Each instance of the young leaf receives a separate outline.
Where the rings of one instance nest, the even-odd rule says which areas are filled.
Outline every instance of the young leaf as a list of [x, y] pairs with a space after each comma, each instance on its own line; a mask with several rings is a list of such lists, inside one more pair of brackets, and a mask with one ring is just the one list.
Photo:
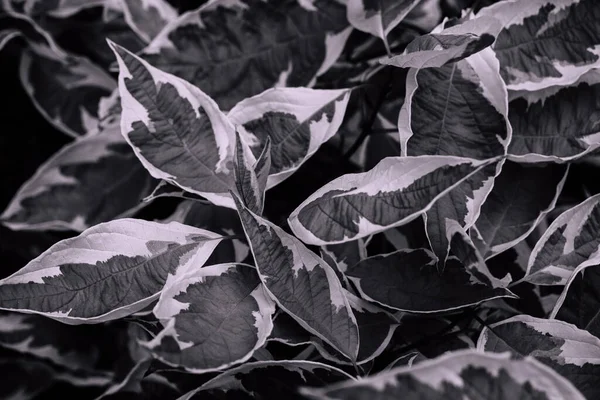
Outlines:
[[578, 205], [564, 212], [554, 220], [536, 244], [530, 255], [526, 275], [523, 280], [540, 285], [552, 285], [565, 284], [576, 268], [585, 261], [597, 254], [600, 247], [600, 239], [597, 232], [597, 228], [600, 223], [600, 194], [589, 198]]
[[499, 352], [510, 351], [518, 357], [531, 356], [552, 368], [558, 373], [572, 382], [575, 387], [587, 398], [598, 398], [600, 394], [600, 389], [597, 384], [597, 377], [600, 372], [600, 339], [583, 330], [562, 321], [542, 319], [524, 315], [518, 315], [485, 328], [481, 333], [477, 346], [479, 350]]
[[427, 211], [439, 198], [495, 160], [478, 161], [459, 157], [439, 156], [424, 156], [422, 157], [389, 157], [384, 159], [368, 172], [344, 175], [330, 182], [314, 193], [292, 212], [288, 220], [290, 227], [297, 237], [306, 243], [320, 245], [339, 243], [360, 238], [408, 223]]
[[443, 29], [444, 21], [439, 29], [435, 29], [432, 33], [419, 36], [409, 43], [402, 54], [394, 55], [379, 60], [380, 63], [403, 68], [423, 68], [440, 67], [466, 58], [473, 54], [478, 52], [491, 45], [502, 28], [499, 21], [491, 17], [482, 17], [466, 21], [458, 25]]
[[240, 217], [256, 263], [259, 276], [266, 289], [284, 311], [289, 314], [303, 327], [319, 337], [354, 362], [358, 352], [359, 340], [357, 323], [341, 284], [332, 268], [297, 239], [280, 228], [250, 211], [234, 196]]
[[85, 324], [98, 323], [123, 317], [139, 311], [157, 299], [168, 277], [184, 275], [201, 267], [223, 237], [212, 232], [183, 225], [175, 222], [164, 224], [133, 219], [121, 219], [97, 225], [85, 231], [78, 236], [61, 241], [51, 247], [16, 273], [0, 281], [0, 309], [43, 315], [68, 324]]
[[555, 208], [556, 202], [565, 182], [569, 167], [564, 165], [552, 164], [541, 167], [522, 165], [508, 161], [504, 164], [501, 174], [495, 180], [494, 187], [483, 205], [475, 226], [477, 238], [484, 243], [479, 250], [486, 259], [508, 249], [527, 237], [535, 228], [546, 214]]
[[119, 126], [115, 126], [100, 134], [84, 136], [67, 145], [41, 166], [32, 178], [25, 182], [1, 216], [2, 223], [12, 229], [19, 230], [68, 230], [83, 231], [89, 227], [130, 213], [141, 205], [140, 201], [150, 193], [155, 182], [139, 162], [120, 134]]
[[166, 25], [174, 21], [178, 16], [177, 11], [165, 0], [121, 0], [125, 19], [133, 31], [137, 33], [142, 39], [148, 43], [158, 35]]
[[227, 194], [232, 182], [230, 167], [235, 139], [235, 129], [213, 100], [188, 82], [159, 70], [113, 42], [109, 42], [117, 58], [119, 65], [119, 88], [123, 110], [121, 120], [121, 131], [142, 163], [154, 177], [163, 179], [193, 193], [201, 195], [218, 205], [233, 205]]
[[311, 399], [326, 399], [363, 400], [381, 398], [395, 399], [400, 398], [438, 399], [456, 398], [473, 399], [477, 398], [495, 400], [530, 399], [543, 399], [560, 400], [564, 399], [583, 400], [583, 395], [568, 381], [549, 368], [529, 357], [521, 360], [512, 360], [508, 354], [483, 354], [470, 350], [447, 353], [435, 359], [421, 362], [416, 365], [397, 368], [356, 381], [348, 381], [320, 388], [304, 388], [300, 391]]
[[153, 311], [165, 328], [153, 339], [145, 345], [156, 357], [170, 365], [181, 366], [190, 372], [199, 373], [221, 370], [249, 359], [255, 351], [264, 344], [273, 327], [272, 316], [275, 310], [275, 305], [265, 291], [254, 269], [247, 266], [231, 264], [220, 264], [197, 269], [181, 279], [167, 283]]
[[217, 102], [222, 109], [229, 110], [239, 101], [276, 86], [312, 86], [317, 76], [323, 74], [339, 57], [350, 33], [345, 7], [335, 1], [323, 0], [307, 1], [287, 0], [249, 0], [231, 1], [220, 0], [207, 3], [196, 10], [184, 14], [163, 30], [143, 52], [143, 57], [158, 68], [178, 76], [197, 86]]
[[236, 125], [242, 140], [250, 145], [256, 159], [263, 150], [267, 139], [271, 139], [271, 168], [267, 187], [271, 188], [285, 179], [295, 171], [337, 132], [343, 120], [350, 94], [350, 90], [320, 90], [304, 88], [274, 88], [240, 102], [228, 113], [228, 118]]
[[267, 136], [266, 144], [255, 163], [249, 147], [241, 138], [236, 131], [236, 148], [234, 156], [234, 178], [236, 191], [245, 206], [258, 215], [262, 215], [264, 204], [265, 191], [271, 163], [270, 148], [270, 140]]
[[600, 32], [597, 21], [600, 16], [600, 3], [595, 0], [518, 0], [499, 2], [481, 10], [476, 17], [491, 16], [501, 21], [503, 28], [492, 46], [500, 63], [502, 76], [509, 89], [533, 91], [557, 85], [568, 85], [575, 81], [587, 71], [600, 66], [600, 55], [598, 48], [600, 41]]
[[398, 251], [383, 255], [372, 256], [360, 262], [346, 271], [349, 280], [354, 283], [363, 298], [397, 310], [418, 313], [429, 313], [454, 310], [474, 305], [497, 298], [508, 297], [515, 297], [509, 290], [499, 287], [494, 288], [479, 281], [481, 273], [474, 274], [472, 269], [467, 269], [459, 262], [453, 258], [449, 259], [443, 274], [439, 274], [436, 267], [436, 259], [431, 253], [424, 249]]
[[546, 161], [563, 162], [571, 161], [591, 152], [600, 146], [600, 127], [597, 122], [600, 115], [600, 104], [597, 100], [600, 96], [600, 70], [591, 70], [574, 83], [564, 87], [554, 87], [534, 92], [524, 92], [516, 94], [521, 97], [511, 101], [509, 105], [510, 109], [509, 117], [513, 130], [513, 136], [508, 151], [510, 159], [519, 162], [542, 162]]

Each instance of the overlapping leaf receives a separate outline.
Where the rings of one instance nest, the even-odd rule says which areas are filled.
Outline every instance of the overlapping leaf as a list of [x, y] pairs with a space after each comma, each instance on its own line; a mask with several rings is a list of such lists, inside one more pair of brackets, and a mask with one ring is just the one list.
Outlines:
[[110, 42], [119, 63], [119, 87], [123, 111], [121, 119], [121, 131], [142, 163], [154, 177], [163, 179], [193, 193], [201, 195], [218, 205], [233, 205], [227, 193], [233, 182], [230, 172], [231, 162], [235, 140], [235, 129], [213, 100], [188, 82], [155, 68], [123, 48]]
[[530, 93], [526, 92], [518, 93], [517, 96], [522, 96], [510, 102], [510, 111], [509, 116], [513, 131], [513, 136], [508, 151], [510, 159], [520, 162], [542, 162], [546, 161], [565, 162], [578, 158], [600, 147], [600, 101], [600, 70], [596, 69], [585, 74], [574, 83], [564, 87], [554, 87]]
[[600, 245], [600, 239], [597, 234], [600, 221], [600, 195], [595, 195], [576, 206], [564, 212], [554, 220], [536, 244], [529, 258], [526, 275], [523, 279], [529, 282], [541, 285], [564, 284], [579, 265], [593, 256], [597, 255]]
[[43, 229], [68, 230], [82, 231], [94, 225], [129, 213], [141, 205], [140, 201], [150, 193], [155, 182], [139, 162], [120, 134], [118, 126], [114, 126], [98, 135], [86, 135], [67, 145], [40, 167], [34, 176], [22, 186], [0, 218], [4, 224], [12, 229], [38, 230]]
[[269, 173], [271, 166], [271, 150], [270, 140], [269, 137], [261, 153], [255, 161], [247, 144], [243, 142], [239, 134], [236, 131], [236, 147], [234, 161], [234, 175], [236, 192], [246, 207], [258, 215], [262, 215], [264, 204], [264, 199]]
[[224, 1], [212, 1], [194, 11], [184, 14], [163, 30], [143, 52], [145, 58], [160, 69], [178, 76], [194, 84], [214, 99], [226, 111], [240, 101], [275, 86], [312, 86], [317, 76], [323, 73], [336, 61], [344, 46], [350, 31], [344, 6], [338, 2], [325, 0], [310, 1], [284, 0], [258, 0]]
[[251, 147], [255, 159], [257, 159], [265, 147], [268, 138], [271, 142], [271, 168], [267, 187], [272, 187], [285, 179], [295, 171], [310, 157], [317, 151], [319, 147], [336, 133], [342, 122], [350, 94], [349, 90], [320, 90], [304, 88], [274, 88], [240, 102], [228, 113], [228, 117], [236, 126], [243, 140]]
[[316, 335], [352, 361], [356, 360], [359, 344], [359, 334], [356, 320], [341, 284], [332, 268], [297, 239], [280, 228], [248, 210], [238, 199], [234, 197], [243, 226], [253, 254], [261, 281], [280, 307], [289, 314], [303, 327]]
[[510, 400], [520, 398], [529, 398], [559, 400], [566, 399], [583, 400], [584, 398], [571, 383], [547, 367], [531, 358], [520, 360], [512, 360], [508, 354], [483, 354], [468, 350], [448, 353], [434, 360], [424, 361], [416, 365], [397, 368], [356, 381], [349, 381], [320, 388], [306, 388], [301, 391], [312, 399], [324, 399], [365, 400], [377, 398], [421, 398], [425, 399], [468, 398], [482, 398], [492, 400]]
[[141, 310], [157, 298], [169, 277], [184, 275], [202, 266], [221, 239], [220, 235], [204, 230], [183, 225], [175, 222], [164, 224], [132, 219], [122, 219], [93, 226], [78, 236], [57, 243], [16, 273], [0, 281], [0, 309], [40, 314], [71, 325], [97, 323], [122, 317]]
[[480, 214], [475, 225], [474, 241], [485, 258], [489, 258], [515, 245], [529, 235], [547, 213], [554, 209], [555, 205], [567, 177], [568, 167], [564, 165], [552, 164], [541, 167], [524, 165], [508, 161], [504, 164], [501, 174], [496, 179], [493, 189], [482, 206]]
[[435, 256], [424, 249], [403, 250], [383, 255], [372, 256], [349, 268], [346, 273], [350, 281], [354, 283], [363, 298], [397, 310], [418, 313], [429, 313], [459, 309], [497, 298], [514, 296], [509, 290], [502, 288], [489, 286], [489, 281], [484, 283], [480, 281], [481, 273], [474, 273], [473, 269], [467, 269], [459, 262], [453, 258], [449, 259], [442, 275], [437, 272]]
[[535, 318], [527, 315], [519, 315], [498, 323], [491, 325], [483, 330], [478, 342], [478, 349], [485, 351], [503, 352], [508, 350], [519, 357], [532, 356], [552, 368], [562, 376], [570, 380], [585, 397], [590, 399], [600, 397], [600, 390], [597, 384], [597, 378], [600, 371], [600, 339], [583, 330], [579, 329], [573, 325], [560, 321]]
[[220, 264], [197, 269], [181, 279], [167, 283], [153, 312], [161, 321], [165, 328], [153, 339], [145, 345], [160, 359], [169, 364], [180, 366], [191, 372], [201, 373], [223, 369], [248, 360], [256, 350], [264, 344], [273, 327], [272, 316], [275, 310], [274, 304], [261, 284], [258, 276], [252, 267], [232, 264]]
[[144, 41], [149, 42], [157, 36], [160, 31], [168, 24], [175, 20], [178, 16], [176, 10], [165, 0], [116, 0], [122, 2], [125, 19], [131, 27]]
[[480, 161], [465, 158], [445, 156], [426, 156], [422, 157], [389, 157], [384, 159], [368, 172], [344, 175], [332, 181], [308, 197], [290, 216], [288, 221], [296, 236], [307, 243], [320, 245], [345, 242], [383, 231], [389, 228], [405, 224], [413, 220], [429, 209], [435, 201], [492, 162], [494, 160]]
[[519, 0], [507, 2], [499, 2], [480, 11], [477, 16], [491, 16], [501, 21], [503, 28], [492, 46], [501, 65], [501, 74], [509, 89], [534, 91], [556, 85], [567, 85], [572, 83], [589, 70], [600, 66], [600, 30], [597, 21], [600, 16], [600, 4], [595, 0]]

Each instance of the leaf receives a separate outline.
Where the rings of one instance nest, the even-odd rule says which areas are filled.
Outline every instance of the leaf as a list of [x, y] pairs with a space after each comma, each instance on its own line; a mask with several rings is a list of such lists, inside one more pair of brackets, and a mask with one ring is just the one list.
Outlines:
[[359, 340], [357, 323], [341, 284], [332, 268], [293, 236], [286, 233], [280, 228], [248, 210], [238, 199], [234, 197], [243, 227], [256, 263], [259, 276], [264, 286], [283, 311], [289, 314], [303, 327], [319, 337], [354, 362], [358, 352]]
[[19, 70], [19, 74], [22, 85], [39, 112], [52, 124], [58, 129], [73, 137], [79, 137], [94, 128], [97, 123], [97, 111], [98, 103], [101, 98], [109, 95], [115, 89], [116, 84], [112, 77], [86, 58], [71, 55], [64, 57], [56, 53], [47, 45], [37, 46], [32, 45], [29, 51], [22, 52]]
[[270, 151], [270, 139], [267, 137], [267, 142], [260, 155], [256, 161], [254, 161], [249, 146], [241, 139], [240, 135], [236, 131], [236, 148], [234, 158], [234, 167], [235, 187], [237, 194], [242, 200], [243, 204], [256, 214], [262, 215], [264, 204], [265, 189], [271, 164]]
[[492, 46], [501, 65], [501, 74], [509, 89], [534, 91], [556, 85], [567, 85], [572, 83], [589, 70], [600, 66], [600, 55], [598, 48], [600, 37], [597, 21], [600, 16], [600, 4], [594, 0], [519, 0], [508, 2], [500, 2], [482, 9], [476, 17], [491, 16], [501, 21], [503, 28]]
[[553, 210], [564, 185], [569, 170], [567, 166], [554, 164], [538, 167], [519, 164], [508, 161], [504, 164], [501, 174], [496, 178], [494, 187], [483, 205], [475, 226], [478, 238], [485, 244], [480, 248], [481, 254], [487, 259], [512, 247], [527, 237], [541, 221], [543, 217]]
[[600, 247], [600, 239], [597, 234], [600, 221], [600, 194], [589, 198], [576, 206], [560, 214], [551, 224], [536, 244], [530, 256], [526, 274], [523, 280], [540, 285], [554, 285], [565, 284], [576, 268], [585, 261], [597, 254]]
[[524, 315], [519, 315], [489, 326], [482, 331], [477, 346], [479, 350], [499, 352], [509, 351], [519, 357], [531, 356], [554, 369], [557, 373], [571, 381], [576, 388], [587, 398], [597, 398], [600, 394], [596, 378], [600, 372], [600, 339], [583, 330], [562, 321], [542, 319]]
[[403, 68], [423, 68], [440, 67], [466, 58], [478, 52], [491, 45], [502, 28], [498, 20], [491, 17], [481, 17], [473, 20], [467, 20], [460, 24], [445, 28], [443, 23], [431, 33], [416, 37], [405, 49], [403, 53], [386, 57], [379, 60], [380, 63]]
[[21, 32], [19, 30], [15, 29], [5, 29], [0, 31], [0, 51], [2, 51], [8, 42], [17, 37], [21, 36]]
[[312, 86], [317, 76], [323, 74], [339, 57], [350, 33], [344, 6], [334, 1], [316, 0], [310, 2], [293, 0], [254, 0], [226, 1], [221, 0], [208, 3], [194, 11], [184, 14], [163, 30], [143, 52], [143, 57], [158, 68], [178, 76], [197, 86], [217, 102], [222, 109], [229, 110], [240, 101], [276, 86]]
[[281, 399], [298, 400], [304, 398], [297, 393], [298, 388], [304, 385], [317, 385], [337, 382], [353, 378], [344, 371], [326, 364], [310, 361], [261, 361], [248, 363], [225, 372], [207, 382], [200, 387], [185, 394], [178, 400], [188, 400], [194, 398], [232, 398], [236, 396], [266, 399]]
[[389, 50], [387, 35], [402, 21], [419, 2], [421, 0], [348, 0], [347, 18], [353, 27], [359, 30], [373, 35], [382, 39]]
[[495, 160], [482, 161], [448, 156], [425, 156], [423, 157], [389, 157], [384, 159], [368, 172], [344, 175], [330, 182], [311, 195], [291, 213], [288, 222], [295, 235], [307, 244], [321, 245], [339, 243], [360, 238], [408, 223], [427, 211], [439, 198]]
[[563, 162], [571, 161], [581, 157], [597, 149], [600, 145], [600, 104], [597, 100], [600, 95], [600, 70], [591, 70], [583, 75], [573, 84], [562, 87], [553, 87], [533, 92], [524, 92], [518, 93], [519, 98], [511, 101], [509, 105], [510, 109], [509, 117], [513, 130], [513, 136], [508, 150], [510, 159], [519, 162], [542, 162], [546, 161]]
[[134, 365], [127, 375], [119, 382], [116, 382], [110, 386], [99, 396], [94, 400], [100, 400], [118, 393], [128, 393], [129, 395], [136, 394], [141, 394], [142, 390], [141, 382], [144, 376], [147, 373], [151, 363], [151, 359], [143, 359]]
[[275, 88], [241, 101], [228, 114], [229, 119], [235, 124], [241, 137], [251, 148], [256, 160], [264, 148], [267, 139], [271, 139], [271, 167], [267, 187], [271, 188], [285, 179], [294, 172], [317, 151], [319, 147], [333, 136], [338, 130], [343, 120], [350, 94], [350, 90], [320, 90], [304, 88]]
[[221, 264], [196, 269], [181, 279], [167, 283], [153, 312], [165, 327], [157, 336], [145, 345], [162, 361], [170, 365], [183, 367], [188, 371], [195, 373], [203, 373], [221, 370], [248, 360], [257, 349], [263, 346], [273, 327], [272, 316], [275, 310], [275, 305], [265, 291], [254, 269], [247, 266], [231, 264]]
[[118, 126], [100, 134], [84, 136], [67, 145], [38, 168], [34, 176], [23, 184], [0, 218], [3, 224], [14, 230], [69, 230], [82, 231], [92, 226], [130, 213], [141, 205], [140, 201], [151, 192], [154, 181], [139, 162], [127, 144], [120, 135]]
[[479, 398], [493, 400], [532, 399], [546, 399], [559, 400], [564, 399], [583, 400], [584, 398], [570, 382], [542, 364], [529, 357], [522, 360], [512, 360], [508, 354], [483, 354], [470, 350], [447, 353], [435, 359], [421, 362], [416, 365], [397, 368], [356, 381], [348, 381], [320, 388], [304, 388], [300, 391], [311, 399], [326, 399], [365, 400], [377, 398], [411, 398], [434, 399], [460, 398], [471, 399]]
[[166, 25], [177, 19], [178, 15], [176, 10], [165, 0], [121, 0], [125, 19], [133, 31], [135, 31], [144, 41], [148, 43], [158, 35]]
[[439, 274], [436, 267], [435, 257], [424, 248], [414, 250], [402, 250], [387, 254], [372, 256], [360, 262], [346, 271], [348, 278], [357, 288], [362, 298], [398, 310], [416, 313], [429, 313], [454, 310], [474, 305], [497, 298], [508, 297], [516, 297], [508, 290], [500, 287], [494, 288], [482, 283], [478, 279], [481, 274], [472, 274], [472, 270], [468, 270], [453, 258], [449, 259], [443, 274]]
[[144, 202], [150, 202], [155, 199], [162, 197], [173, 197], [185, 199], [203, 203], [210, 203], [202, 197], [196, 194], [188, 192], [185, 190], [181, 189], [177, 186], [171, 184], [164, 180], [160, 180], [156, 186], [148, 196], [143, 199]]
[[113, 42], [109, 42], [119, 62], [119, 88], [123, 110], [121, 121], [121, 131], [146, 169], [156, 178], [161, 178], [186, 190], [205, 197], [215, 204], [233, 206], [227, 194], [232, 182], [230, 170], [235, 139], [235, 129], [213, 100], [188, 82], [156, 69], [138, 57]]
[[100, 224], [88, 229], [76, 237], [60, 241], [15, 273], [0, 281], [0, 309], [43, 315], [71, 325], [98, 323], [123, 317], [141, 310], [157, 299], [168, 278], [182, 275], [201, 267], [221, 239], [220, 235], [174, 222], [165, 224], [132, 219], [121, 219]]
[[95, 7], [104, 5], [108, 0], [58, 0], [54, 1], [38, 0], [23, 0], [23, 10], [27, 15], [34, 16], [40, 16], [44, 14], [48, 14], [54, 17], [64, 18], [75, 14], [87, 8]]

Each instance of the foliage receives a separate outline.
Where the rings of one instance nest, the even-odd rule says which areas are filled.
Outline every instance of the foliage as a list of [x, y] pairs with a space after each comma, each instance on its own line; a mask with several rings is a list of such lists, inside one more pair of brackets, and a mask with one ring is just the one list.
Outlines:
[[7, 377], [0, 389], [3, 398], [50, 398], [65, 391], [87, 398], [136, 398], [381, 399], [385, 398], [600, 399], [600, 188], [596, 184], [600, 130], [600, 2], [593, 0], [381, 0], [212, 0], [188, 9], [175, 0], [2, 0], [0, 48], [17, 50], [20, 82], [39, 114], [71, 140], [52, 156], [19, 189], [1, 215], [3, 241], [25, 232], [46, 237], [43, 248], [22, 242], [32, 259], [0, 280], [0, 368]]

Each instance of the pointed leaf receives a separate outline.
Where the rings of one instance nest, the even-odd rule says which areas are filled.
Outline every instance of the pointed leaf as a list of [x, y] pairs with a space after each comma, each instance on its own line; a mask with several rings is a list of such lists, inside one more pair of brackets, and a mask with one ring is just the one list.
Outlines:
[[163, 30], [143, 52], [144, 58], [157, 67], [191, 82], [214, 99], [222, 109], [229, 110], [239, 101], [276, 86], [312, 86], [317, 76], [325, 72], [338, 58], [350, 33], [344, 6], [335, 1], [257, 0], [223, 1], [211, 1], [194, 11], [184, 14]]
[[597, 233], [597, 228], [600, 221], [600, 194], [589, 198], [578, 205], [564, 212], [554, 220], [536, 244], [529, 258], [526, 275], [523, 280], [540, 285], [551, 285], [564, 284], [580, 264], [598, 254], [600, 247], [600, 239]]
[[[235, 187], [238, 194], [245, 206], [258, 215], [262, 215], [264, 204], [265, 189], [271, 162], [270, 159], [270, 139], [267, 137], [267, 143], [263, 149], [258, 160], [254, 161], [249, 146], [241, 139], [240, 135], [236, 131], [236, 148], [234, 156], [234, 167]], [[259, 167], [262, 171], [255, 170], [255, 164]]]
[[351, 360], [356, 360], [359, 341], [356, 321], [341, 284], [332, 268], [297, 239], [280, 228], [248, 210], [234, 197], [242, 223], [252, 251], [260, 278], [268, 291], [282, 309], [289, 314], [306, 329], [322, 339]]
[[408, 223], [427, 211], [436, 200], [494, 160], [478, 161], [458, 157], [438, 156], [426, 156], [424, 157], [389, 157], [384, 159], [368, 172], [341, 176], [327, 184], [307, 198], [290, 216], [288, 221], [295, 235], [306, 243], [319, 245], [339, 243], [360, 238]]
[[587, 398], [598, 398], [600, 394], [600, 389], [597, 384], [597, 378], [600, 373], [600, 339], [583, 330], [562, 321], [542, 319], [524, 315], [519, 315], [486, 327], [482, 332], [477, 345], [479, 350], [499, 352], [509, 351], [519, 357], [532, 356], [552, 368], [558, 373], [572, 382], [575, 387]]
[[197, 269], [181, 279], [167, 283], [153, 312], [158, 317], [165, 328], [153, 339], [145, 345], [156, 357], [170, 365], [181, 366], [190, 372], [199, 373], [221, 370], [249, 359], [255, 351], [264, 344], [273, 327], [272, 316], [275, 310], [275, 305], [264, 290], [254, 268], [232, 264], [220, 264]]
[[130, 26], [144, 41], [149, 42], [157, 36], [167, 24], [173, 22], [178, 16], [176, 10], [165, 0], [121, 0], [123, 5], [123, 10], [125, 15], [125, 19]]
[[118, 125], [105, 132], [95, 135], [86, 135], [67, 145], [41, 166], [33, 177], [23, 184], [0, 218], [5, 226], [17, 230], [68, 230], [83, 231], [89, 227], [130, 213], [141, 205], [140, 201], [149, 194], [156, 181], [147, 173], [120, 134]]
[[499, 2], [480, 11], [477, 16], [491, 16], [501, 21], [503, 28], [492, 46], [501, 65], [501, 74], [509, 89], [533, 91], [556, 85], [567, 85], [575, 81], [587, 71], [600, 66], [600, 31], [597, 21], [600, 16], [600, 4], [595, 0], [518, 0], [507, 2]]
[[498, 287], [494, 288], [479, 282], [480, 273], [474, 275], [471, 270], [466, 270], [459, 262], [452, 258], [449, 259], [442, 275], [438, 273], [433, 254], [423, 249], [398, 251], [383, 255], [372, 256], [349, 268], [346, 273], [348, 277], [355, 285], [363, 298], [397, 310], [418, 313], [428, 313], [454, 310], [478, 304], [491, 299], [514, 296], [509, 290]]
[[416, 365], [397, 368], [356, 381], [349, 381], [320, 388], [302, 388], [302, 393], [313, 399], [366, 400], [380, 398], [450, 399], [448, 398], [500, 400], [525, 399], [539, 399], [560, 400], [564, 399], [583, 400], [584, 398], [571, 383], [549, 368], [531, 358], [520, 360], [512, 360], [508, 354], [483, 354], [470, 350], [447, 353], [435, 359], [421, 362]]
[[138, 57], [118, 45], [110, 43], [119, 63], [119, 88], [123, 110], [121, 121], [121, 131], [142, 163], [154, 177], [163, 179], [193, 193], [201, 195], [218, 205], [234, 206], [227, 194], [233, 180], [230, 173], [231, 161], [235, 140], [235, 129], [213, 100], [188, 82], [156, 69]]
[[155, 300], [169, 277], [183, 275], [202, 266], [221, 239], [220, 235], [174, 222], [165, 224], [132, 219], [122, 219], [97, 225], [83, 232], [79, 236], [61, 241], [51, 247], [16, 273], [0, 281], [0, 309], [39, 314], [73, 325], [95, 323], [116, 319], [139, 311]]

